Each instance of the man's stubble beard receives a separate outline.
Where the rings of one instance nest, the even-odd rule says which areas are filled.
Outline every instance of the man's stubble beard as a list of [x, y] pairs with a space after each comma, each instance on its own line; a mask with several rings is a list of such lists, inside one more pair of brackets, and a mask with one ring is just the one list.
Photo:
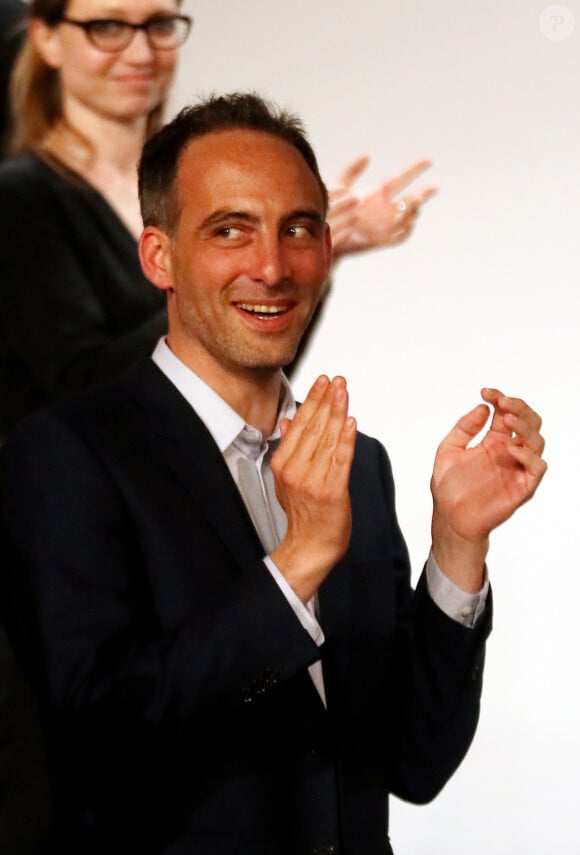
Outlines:
[[282, 369], [294, 361], [301, 341], [311, 322], [316, 309], [316, 304], [312, 309], [309, 315], [302, 323], [300, 332], [296, 332], [295, 338], [288, 341], [287, 346], [275, 358], [268, 351], [268, 335], [271, 335], [273, 350], [279, 337], [274, 333], [264, 333], [261, 344], [244, 340], [243, 335], [227, 328], [211, 329], [203, 318], [199, 318], [197, 311], [187, 297], [182, 300], [182, 310], [186, 318], [190, 337], [201, 345], [213, 359], [231, 369], [250, 369], [269, 371]]
[[188, 296], [178, 297], [178, 311], [185, 320], [189, 337], [204, 348], [212, 358], [225, 366], [229, 363], [230, 369], [259, 369], [275, 371], [284, 368], [294, 360], [303, 337], [310, 325], [320, 299], [320, 293], [319, 298], [302, 323], [293, 340], [288, 340], [287, 347], [274, 358], [268, 351], [268, 335], [272, 340], [272, 349], [276, 349], [276, 343], [280, 336], [275, 333], [263, 333], [261, 343], [257, 345], [255, 341], [244, 341], [243, 328], [238, 331], [234, 328], [223, 327], [220, 331], [220, 339], [216, 338], [216, 332], [208, 323], [208, 319], [200, 316]]

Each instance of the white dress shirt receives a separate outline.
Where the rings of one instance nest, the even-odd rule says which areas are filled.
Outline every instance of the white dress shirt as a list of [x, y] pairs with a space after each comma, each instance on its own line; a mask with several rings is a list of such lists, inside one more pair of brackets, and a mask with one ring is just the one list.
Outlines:
[[[301, 624], [319, 647], [324, 641], [324, 635], [316, 616], [316, 597], [304, 605], [269, 556], [279, 545], [284, 538], [287, 526], [286, 516], [277, 499], [271, 467], [271, 459], [281, 439], [280, 422], [282, 418], [293, 418], [296, 411], [296, 404], [287, 380], [282, 374], [282, 397], [276, 427], [271, 436], [264, 438], [259, 430], [248, 424], [212, 389], [177, 357], [161, 338], [151, 358], [192, 407], [210, 432], [240, 492], [264, 548], [264, 563], [292, 608]], [[446, 577], [431, 554], [426, 563], [426, 577], [428, 590], [435, 604], [451, 618], [469, 627], [473, 627], [484, 609], [489, 585], [487, 578], [481, 591], [472, 595], [465, 593]], [[312, 679], [324, 704], [325, 698], [321, 661], [316, 661], [309, 669]]]

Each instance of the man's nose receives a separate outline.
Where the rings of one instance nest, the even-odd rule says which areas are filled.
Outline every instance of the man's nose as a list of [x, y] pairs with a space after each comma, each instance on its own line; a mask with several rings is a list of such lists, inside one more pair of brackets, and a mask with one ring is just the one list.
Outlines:
[[288, 267], [286, 254], [277, 234], [276, 236], [264, 236], [256, 243], [253, 264], [252, 278], [270, 287], [276, 286], [288, 276]]

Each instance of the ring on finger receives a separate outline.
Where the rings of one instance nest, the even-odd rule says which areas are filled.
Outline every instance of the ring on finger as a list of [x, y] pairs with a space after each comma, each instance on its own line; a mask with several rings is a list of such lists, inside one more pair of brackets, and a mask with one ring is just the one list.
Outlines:
[[395, 223], [399, 223], [403, 221], [408, 214], [409, 206], [405, 197], [400, 199], [396, 200], [395, 204], [396, 210], [395, 219]]

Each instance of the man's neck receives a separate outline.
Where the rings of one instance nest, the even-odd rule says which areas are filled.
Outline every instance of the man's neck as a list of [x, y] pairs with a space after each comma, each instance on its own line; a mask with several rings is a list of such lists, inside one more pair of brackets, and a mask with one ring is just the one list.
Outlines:
[[167, 345], [178, 358], [212, 389], [248, 424], [258, 429], [266, 438], [274, 432], [278, 418], [282, 385], [282, 368], [259, 369], [255, 368], [245, 368], [229, 369], [215, 363], [210, 357], [203, 353], [195, 354], [181, 346], [178, 340], [170, 334], [167, 339]]

